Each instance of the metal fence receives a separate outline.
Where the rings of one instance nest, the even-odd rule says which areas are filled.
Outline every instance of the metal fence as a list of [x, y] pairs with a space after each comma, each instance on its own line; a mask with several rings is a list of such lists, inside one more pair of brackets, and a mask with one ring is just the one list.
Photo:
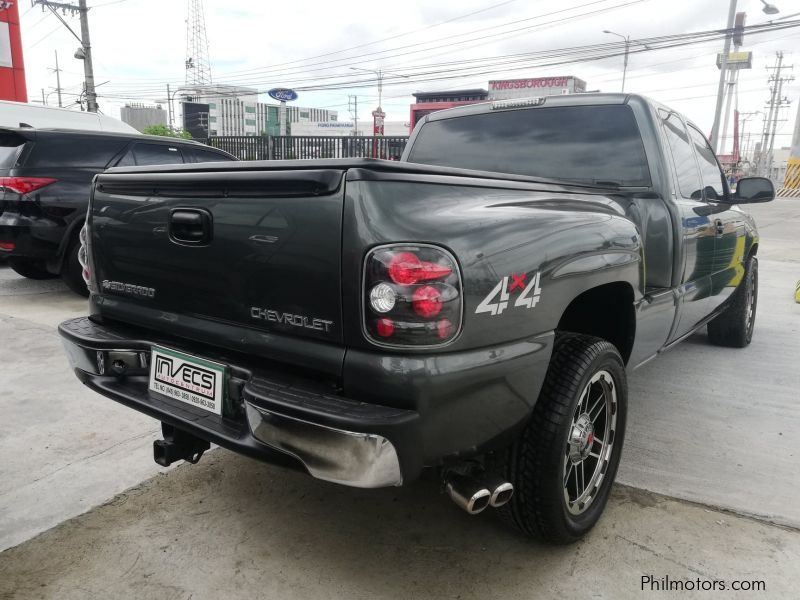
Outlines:
[[399, 159], [408, 140], [408, 136], [376, 137], [367, 136], [349, 137], [311, 136], [218, 136], [197, 140], [211, 146], [227, 151], [242, 160], [275, 160], [370, 157], [394, 160]]

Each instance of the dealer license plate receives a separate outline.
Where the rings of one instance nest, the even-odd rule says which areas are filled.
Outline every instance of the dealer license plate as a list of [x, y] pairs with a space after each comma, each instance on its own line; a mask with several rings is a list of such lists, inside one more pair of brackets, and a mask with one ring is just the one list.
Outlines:
[[192, 405], [221, 416], [227, 372], [227, 366], [162, 347], [152, 346], [149, 386], [150, 390]]

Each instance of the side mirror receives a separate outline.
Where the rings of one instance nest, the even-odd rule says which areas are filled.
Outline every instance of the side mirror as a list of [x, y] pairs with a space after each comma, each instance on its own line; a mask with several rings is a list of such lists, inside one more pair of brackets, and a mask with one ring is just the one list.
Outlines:
[[772, 181], [767, 178], [761, 177], [746, 177], [739, 180], [737, 184], [736, 190], [732, 196], [733, 203], [752, 203], [767, 202], [775, 199], [775, 190]]

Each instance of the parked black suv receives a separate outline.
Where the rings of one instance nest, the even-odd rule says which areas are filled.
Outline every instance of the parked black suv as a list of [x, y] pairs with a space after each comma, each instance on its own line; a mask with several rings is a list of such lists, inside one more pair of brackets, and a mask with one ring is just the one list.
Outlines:
[[114, 133], [48, 129], [0, 129], [0, 254], [5, 255], [12, 269], [24, 277], [39, 279], [61, 276], [70, 289], [84, 296], [88, 295], [77, 256], [79, 246], [78, 235], [84, 221], [93, 177], [107, 168], [115, 166], [174, 164], [237, 160], [231, 154], [196, 142], [172, 138]]

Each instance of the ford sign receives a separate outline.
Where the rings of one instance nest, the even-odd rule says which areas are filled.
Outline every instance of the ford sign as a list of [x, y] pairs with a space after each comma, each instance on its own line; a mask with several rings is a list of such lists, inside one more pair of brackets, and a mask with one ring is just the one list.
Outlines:
[[270, 97], [281, 102], [292, 101], [296, 100], [298, 97], [297, 93], [293, 90], [285, 88], [273, 88], [267, 92]]

